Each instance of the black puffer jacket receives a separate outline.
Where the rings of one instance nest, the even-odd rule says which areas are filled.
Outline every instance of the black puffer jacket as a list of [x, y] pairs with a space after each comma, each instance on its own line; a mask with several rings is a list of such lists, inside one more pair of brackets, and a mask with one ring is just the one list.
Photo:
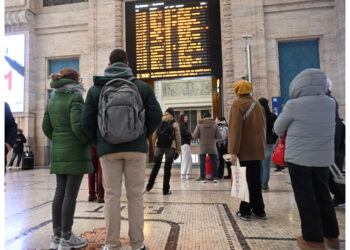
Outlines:
[[181, 140], [181, 145], [187, 144], [190, 145], [192, 137], [192, 135], [190, 131], [188, 131], [185, 125], [186, 124], [180, 124], [180, 128]]
[[27, 142], [27, 141], [24, 135], [22, 133], [18, 135], [17, 136], [16, 143], [14, 144], [13, 149], [14, 152], [23, 152], [23, 144]]
[[275, 144], [276, 140], [277, 140], [277, 136], [273, 131], [273, 127], [275, 122], [277, 118], [277, 116], [268, 109], [265, 106], [264, 108], [266, 116], [266, 143], [269, 144]]

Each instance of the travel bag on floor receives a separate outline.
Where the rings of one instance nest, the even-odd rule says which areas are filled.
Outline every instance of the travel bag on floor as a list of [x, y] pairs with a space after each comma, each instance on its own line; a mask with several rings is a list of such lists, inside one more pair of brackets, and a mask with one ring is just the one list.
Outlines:
[[25, 145], [26, 149], [23, 154], [22, 165], [22, 169], [25, 170], [29, 170], [34, 169], [34, 155], [30, 148], [30, 146], [26, 146]]

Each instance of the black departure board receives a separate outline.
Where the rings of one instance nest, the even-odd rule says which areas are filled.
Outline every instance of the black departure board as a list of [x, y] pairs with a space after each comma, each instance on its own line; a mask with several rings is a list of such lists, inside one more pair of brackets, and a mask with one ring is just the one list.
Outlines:
[[[221, 68], [221, 62], [216, 62], [220, 67], [215, 66], [213, 71], [213, 59], [217, 59], [219, 54], [221, 60], [221, 47], [217, 45], [217, 40], [221, 41], [220, 37], [213, 39], [212, 35], [216, 33], [220, 34], [220, 25], [218, 28], [216, 23], [220, 23], [220, 15], [218, 15], [219, 19], [214, 22], [210, 18], [210, 1], [192, 1], [185, 0], [181, 1], [158, 1], [126, 2], [126, 16], [127, 51], [129, 56], [130, 66], [132, 67], [137, 78], [149, 80], [217, 75], [218, 68]], [[212, 29], [219, 29], [213, 32]], [[213, 48], [220, 51], [213, 51]]]

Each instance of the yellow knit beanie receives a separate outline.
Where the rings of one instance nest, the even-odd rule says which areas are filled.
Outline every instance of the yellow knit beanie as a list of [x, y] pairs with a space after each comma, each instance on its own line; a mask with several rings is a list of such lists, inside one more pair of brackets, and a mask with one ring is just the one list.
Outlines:
[[253, 87], [251, 83], [245, 80], [242, 80], [235, 82], [232, 88], [235, 93], [240, 96], [241, 95], [247, 95], [251, 93], [253, 89]]

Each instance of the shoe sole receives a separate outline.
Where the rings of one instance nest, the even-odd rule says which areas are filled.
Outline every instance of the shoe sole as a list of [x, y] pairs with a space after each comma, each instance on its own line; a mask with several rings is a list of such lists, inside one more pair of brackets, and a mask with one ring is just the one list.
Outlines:
[[244, 221], [251, 221], [251, 218], [247, 218], [240, 216], [237, 214], [235, 215], [240, 219]]
[[50, 250], [53, 249], [58, 249], [59, 245], [59, 244], [54, 243], [50, 243]]
[[67, 247], [63, 247], [60, 245], [59, 244], [58, 250], [68, 250], [80, 248], [86, 247], [88, 244], [88, 242], [85, 243], [80, 245], [71, 246]]
[[267, 217], [262, 217], [255, 215], [252, 213], [252, 216], [257, 219], [263, 220], [267, 220]]

